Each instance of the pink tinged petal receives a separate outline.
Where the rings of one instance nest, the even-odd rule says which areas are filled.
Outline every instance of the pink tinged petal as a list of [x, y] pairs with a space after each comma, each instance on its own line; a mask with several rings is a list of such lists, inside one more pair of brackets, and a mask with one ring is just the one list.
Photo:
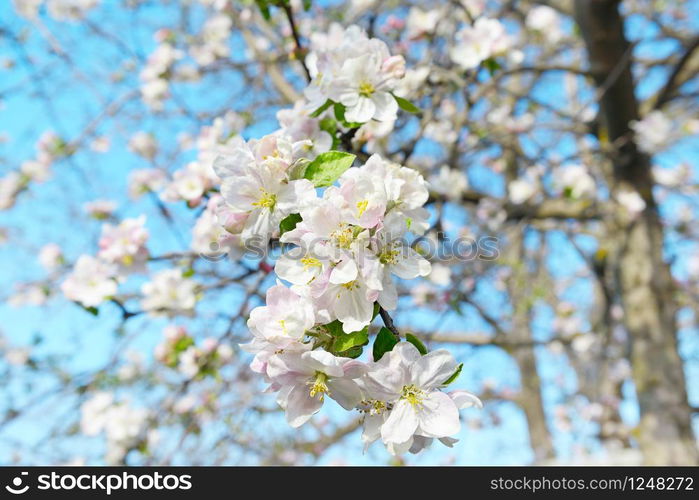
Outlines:
[[441, 386], [457, 369], [458, 365], [451, 353], [443, 349], [428, 353], [426, 356], [421, 356], [411, 368], [411, 375], [421, 389], [432, 389]]
[[424, 398], [418, 412], [417, 417], [419, 421], [419, 434], [428, 437], [433, 437], [438, 438], [450, 436], [458, 433], [461, 427], [458, 410], [451, 398], [445, 393], [438, 391], [433, 391]]
[[299, 212], [303, 208], [307, 206], [315, 200], [317, 196], [314, 186], [309, 180], [303, 179], [291, 181], [282, 188], [277, 196], [275, 208], [286, 215]]
[[[417, 429], [419, 424], [418, 417], [414, 407], [405, 400], [399, 400], [391, 411], [381, 429], [381, 435], [384, 443], [405, 443], [410, 439]], [[458, 419], [458, 411], [457, 413], [457, 421]]]
[[351, 410], [357, 406], [362, 399], [362, 394], [358, 385], [353, 381], [349, 379], [337, 378], [332, 378], [327, 383], [329, 390], [329, 396], [333, 399], [345, 409], [347, 410]]
[[360, 96], [355, 104], [347, 109], [345, 116], [347, 121], [363, 123], [370, 121], [374, 115], [376, 110], [376, 106], [372, 100], [368, 98]]
[[342, 261], [332, 269], [329, 280], [333, 284], [341, 284], [348, 283], [356, 279], [358, 274], [358, 269], [354, 260], [349, 258]]
[[296, 384], [291, 390], [286, 401], [286, 417], [288, 422], [292, 427], [297, 428], [307, 422], [313, 415], [319, 411], [324, 402], [318, 397], [311, 397], [310, 394], [309, 386], [305, 384]]
[[447, 394], [451, 397], [458, 409], [464, 409], [472, 407], [483, 408], [483, 404], [480, 399], [476, 396], [466, 391], [461, 390], [452, 391]]

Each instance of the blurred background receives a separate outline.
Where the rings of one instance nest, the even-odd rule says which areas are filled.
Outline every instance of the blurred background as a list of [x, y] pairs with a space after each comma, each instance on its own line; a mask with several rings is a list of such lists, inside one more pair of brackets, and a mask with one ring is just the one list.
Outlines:
[[[0, 2], [0, 379], [0, 464], [698, 464], [699, 400], [699, 235], [697, 231], [699, 134], [699, 4], [690, 0], [432, 1], [16, 0]], [[395, 323], [433, 348], [448, 346], [465, 368], [453, 387], [474, 392], [485, 402], [484, 410], [465, 410], [459, 444], [395, 459], [378, 444], [363, 452], [358, 417], [327, 405], [307, 426], [293, 431], [238, 346], [250, 337], [244, 322], [274, 280], [274, 257], [252, 258], [217, 251], [220, 232], [205, 206], [218, 185], [210, 164], [236, 137], [255, 138], [274, 131], [306, 87], [305, 56], [327, 41], [323, 34], [356, 24], [406, 58], [407, 73], [396, 92], [420, 108], [419, 115], [401, 111], [395, 123], [369, 122], [342, 144], [363, 159], [374, 152], [420, 171], [430, 182], [431, 227], [423, 241], [432, 261], [432, 274], [401, 285]], [[145, 268], [122, 281], [112, 299], [88, 308], [66, 299], [61, 286], [80, 256], [97, 254], [103, 226], [145, 215], [148, 235]], [[142, 286], [164, 269], [176, 269], [197, 287], [195, 312], [147, 315], [141, 306]]]

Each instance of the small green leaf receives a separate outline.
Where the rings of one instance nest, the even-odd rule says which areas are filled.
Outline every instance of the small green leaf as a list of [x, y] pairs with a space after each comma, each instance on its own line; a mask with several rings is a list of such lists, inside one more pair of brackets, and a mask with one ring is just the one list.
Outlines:
[[263, 17], [267, 22], [271, 19], [271, 15], [269, 7], [269, 3], [268, 0], [255, 0], [255, 2], [260, 10]]
[[326, 187], [332, 185], [341, 175], [346, 170], [351, 166], [356, 156], [349, 153], [338, 151], [328, 151], [319, 155], [307, 166], [304, 174], [304, 178], [310, 180], [317, 187]]
[[456, 380], [459, 376], [460, 375], [463, 368], [463, 363], [460, 363], [456, 370], [455, 371], [447, 380], [442, 383], [443, 386], [446, 386], [450, 384]]
[[193, 268], [191, 267], [188, 268], [182, 272], [182, 276], [186, 278], [188, 278], [194, 276], [195, 272]]
[[302, 217], [298, 213], [294, 213], [289, 215], [281, 221], [279, 226], [280, 230], [280, 236], [289, 231], [294, 230], [298, 223], [302, 221]]
[[379, 361], [385, 353], [391, 351], [398, 341], [390, 330], [385, 327], [382, 327], [377, 335], [373, 345], [373, 357], [374, 361]]
[[486, 68], [492, 76], [497, 70], [498, 70], [502, 67], [501, 66], [493, 57], [486, 59], [483, 63]]
[[423, 345], [422, 341], [415, 336], [407, 332], [406, 337], [406, 341], [407, 341], [414, 345], [420, 353], [422, 355], [423, 355], [427, 354], [428, 350], [424, 344]]
[[368, 342], [368, 329], [363, 329], [356, 332], [343, 334], [335, 338], [333, 345], [333, 350], [337, 353], [342, 353], [356, 347], [365, 346]]
[[94, 316], [98, 316], [99, 315], [99, 311], [97, 307], [92, 306], [88, 307], [89, 306], [84, 306], [81, 304], [79, 304], [83, 309]]
[[310, 9], [312, 5], [312, 0], [303, 0], [303, 9], [306, 11], [310, 10]]
[[310, 114], [311, 115], [309, 116], [314, 118], [319, 116], [327, 109], [332, 105], [333, 105], [333, 101], [329, 99], [327, 99], [322, 105]]
[[419, 114], [421, 110], [409, 101], [399, 96], [393, 95], [399, 107], [405, 111], [415, 114]]

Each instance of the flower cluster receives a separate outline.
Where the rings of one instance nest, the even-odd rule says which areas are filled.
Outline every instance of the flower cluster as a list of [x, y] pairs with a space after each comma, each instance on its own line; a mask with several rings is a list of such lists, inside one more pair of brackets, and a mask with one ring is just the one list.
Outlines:
[[[263, 375], [292, 427], [300, 427], [319, 411], [328, 396], [345, 409], [358, 411], [364, 420], [364, 440], [367, 445], [380, 437], [390, 453], [419, 452], [436, 438], [450, 446], [460, 429], [458, 408], [481, 404], [476, 397], [461, 391], [447, 393], [442, 390], [458, 376], [462, 367], [443, 349], [428, 354], [424, 344], [410, 334], [403, 343], [395, 327], [380, 329], [373, 345], [372, 360], [367, 363], [358, 360], [369, 341], [369, 326], [380, 312], [383, 319], [397, 307], [398, 294], [393, 276], [406, 280], [430, 275], [432, 265], [406, 242], [410, 234], [421, 235], [428, 229], [429, 212], [424, 208], [429, 196], [426, 180], [415, 170], [393, 163], [376, 154], [354, 168], [355, 155], [329, 149], [338, 138], [318, 124], [316, 117], [332, 106], [337, 128], [357, 128], [372, 120], [395, 120], [398, 104], [391, 91], [405, 71], [403, 58], [391, 56], [384, 42], [369, 38], [357, 26], [343, 30], [335, 26], [328, 35], [313, 38], [314, 50], [306, 60], [313, 78], [305, 93], [310, 102], [280, 113], [281, 130], [257, 140], [234, 139], [229, 152], [215, 159], [214, 170], [221, 180], [221, 198], [214, 197], [197, 224], [202, 233], [221, 239], [211, 228], [213, 211], [226, 231], [243, 243], [253, 241], [262, 246], [277, 238], [284, 250], [273, 268], [280, 280], [266, 292], [266, 304], [251, 311], [248, 324], [254, 339], [241, 347], [254, 355], [252, 370]], [[318, 108], [310, 115], [303, 110]]]
[[405, 59], [399, 55], [391, 55], [384, 41], [368, 37], [358, 26], [351, 26], [345, 30], [335, 23], [326, 34], [317, 34], [312, 37], [311, 52], [305, 60], [313, 79], [304, 94], [314, 109], [322, 106], [329, 100], [345, 107], [345, 119], [349, 122], [364, 123], [374, 119], [380, 121], [394, 121], [399, 107], [392, 93], [398, 82], [405, 74]]

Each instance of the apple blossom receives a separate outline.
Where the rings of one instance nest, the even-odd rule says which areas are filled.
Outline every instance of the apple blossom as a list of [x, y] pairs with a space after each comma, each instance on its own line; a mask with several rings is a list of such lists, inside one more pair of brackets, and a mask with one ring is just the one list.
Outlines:
[[185, 315], [192, 314], [195, 306], [199, 298], [198, 294], [199, 284], [191, 278], [185, 277], [180, 269], [165, 269], [155, 274], [151, 281], [143, 284], [141, 288], [143, 295], [141, 306], [153, 316], [167, 315], [171, 316], [180, 314]]
[[77, 260], [71, 272], [61, 285], [61, 290], [68, 299], [81, 303], [84, 307], [93, 307], [97, 306], [110, 297], [114, 296], [117, 291], [117, 267], [113, 264], [105, 262], [88, 255], [82, 255]]

